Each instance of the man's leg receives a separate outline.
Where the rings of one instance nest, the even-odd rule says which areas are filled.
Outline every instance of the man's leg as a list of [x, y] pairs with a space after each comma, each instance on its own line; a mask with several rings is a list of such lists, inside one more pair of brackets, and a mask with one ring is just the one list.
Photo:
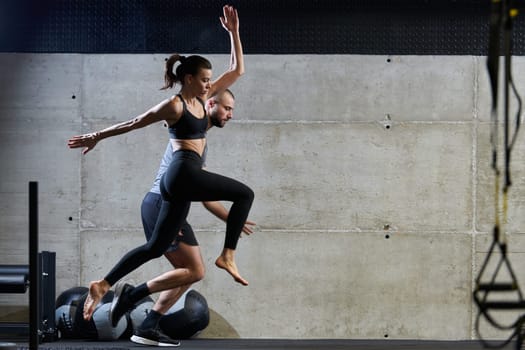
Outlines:
[[[161, 317], [169, 310], [190, 287], [193, 282], [199, 281], [204, 277], [205, 269], [199, 246], [193, 246], [180, 242], [176, 250], [168, 252], [164, 255], [176, 269], [171, 271], [151, 280], [147, 282], [149, 291], [163, 290], [162, 291], [157, 301], [143, 322], [134, 333], [131, 339], [134, 342], [142, 344], [151, 345], [160, 338], [168, 339], [159, 329], [158, 325]], [[184, 284], [179, 284], [181, 280], [181, 270], [191, 282]]]
[[[175, 262], [174, 266], [178, 266], [173, 270], [169, 271], [147, 282], [148, 289], [153, 293], [182, 286], [187, 284], [191, 284], [199, 281], [204, 277], [205, 271], [203, 260], [198, 246], [190, 246], [180, 241], [177, 251], [166, 253], [166, 257], [170, 253], [168, 260], [173, 263]], [[171, 258], [175, 258], [172, 262]]]

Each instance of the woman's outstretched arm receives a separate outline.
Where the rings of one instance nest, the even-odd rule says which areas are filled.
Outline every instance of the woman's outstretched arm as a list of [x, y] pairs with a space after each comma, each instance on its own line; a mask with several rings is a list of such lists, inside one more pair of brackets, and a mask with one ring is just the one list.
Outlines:
[[74, 136], [68, 140], [68, 144], [69, 148], [83, 148], [82, 154], [85, 154], [95, 147], [98, 142], [103, 139], [123, 134], [149, 125], [162, 120], [167, 121], [170, 125], [178, 120], [182, 112], [182, 108], [181, 103], [178, 103], [173, 99], [167, 99], [140, 115], [127, 121], [115, 124], [102, 130], [81, 135]]

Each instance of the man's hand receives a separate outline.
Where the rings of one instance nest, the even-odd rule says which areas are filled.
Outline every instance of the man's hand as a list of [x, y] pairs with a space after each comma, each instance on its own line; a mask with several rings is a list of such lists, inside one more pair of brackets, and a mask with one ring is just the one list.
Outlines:
[[253, 228], [256, 224], [257, 223], [247, 220], [244, 225], [242, 231], [243, 232], [248, 235], [252, 234], [254, 232], [253, 229]]

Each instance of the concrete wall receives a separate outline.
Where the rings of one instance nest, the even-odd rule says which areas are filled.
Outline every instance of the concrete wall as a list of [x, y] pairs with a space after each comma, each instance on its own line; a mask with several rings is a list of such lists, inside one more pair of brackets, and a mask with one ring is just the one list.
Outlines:
[[[224, 225], [195, 203], [188, 219], [197, 231], [207, 269], [207, 277], [195, 286], [207, 299], [214, 316], [207, 337], [472, 339], [476, 310], [471, 297], [473, 281], [489, 247], [494, 219], [493, 173], [490, 168], [490, 97], [484, 57], [474, 57], [293, 55], [289, 56], [247, 55], [247, 73], [233, 88], [238, 100], [234, 118], [225, 129], [210, 131], [208, 169], [239, 179], [254, 188], [256, 198], [250, 218], [258, 223], [257, 233], [240, 241], [237, 261], [241, 272], [250, 282], [250, 287], [241, 287], [212, 265], [222, 246]], [[86, 156], [67, 148], [66, 141], [72, 135], [100, 129], [138, 114], [174, 92], [161, 92], [164, 55], [52, 55], [0, 54], [0, 148], [3, 170], [0, 176], [0, 263], [27, 263], [27, 181], [36, 180], [40, 182], [40, 248], [57, 252], [57, 292], [101, 278], [125, 252], [143, 242], [139, 210], [141, 199], [151, 185], [167, 141], [166, 129], [161, 124], [104, 141]], [[519, 137], [512, 165], [514, 182], [509, 200], [510, 259], [520, 272], [525, 249], [522, 193], [525, 187], [524, 147]], [[129, 282], [138, 283], [170, 268], [164, 260], [158, 258], [129, 275]], [[519, 91], [525, 91], [525, 84], [518, 80], [525, 70], [525, 59], [515, 58], [514, 70]], [[229, 63], [226, 55], [209, 55], [217, 74]], [[0, 295], [1, 305], [25, 303], [25, 296]], [[484, 325], [484, 335], [497, 338], [505, 336]]]

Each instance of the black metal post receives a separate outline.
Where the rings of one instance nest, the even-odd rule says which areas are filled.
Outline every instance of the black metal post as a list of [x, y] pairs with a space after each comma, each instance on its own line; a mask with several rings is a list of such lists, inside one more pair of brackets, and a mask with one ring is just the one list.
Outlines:
[[30, 320], [29, 331], [30, 329], [29, 349], [34, 350], [38, 349], [39, 341], [39, 274], [38, 243], [38, 182], [31, 181], [33, 182], [29, 182], [29, 279], [30, 283], [29, 290], [29, 298]]

